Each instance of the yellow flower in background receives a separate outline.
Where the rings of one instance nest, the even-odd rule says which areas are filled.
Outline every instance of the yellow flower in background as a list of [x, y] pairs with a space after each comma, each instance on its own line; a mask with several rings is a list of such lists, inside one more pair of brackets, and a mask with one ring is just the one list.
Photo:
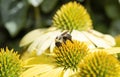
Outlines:
[[113, 37], [107, 34], [103, 34], [97, 31], [92, 29], [92, 20], [91, 20], [89, 15], [84, 7], [80, 4], [76, 2], [70, 2], [68, 3], [63, 5], [56, 13], [53, 18], [53, 25], [48, 29], [37, 29], [30, 32], [24, 36], [20, 42], [20, 47], [27, 47], [27, 49], [26, 51], [30, 53], [35, 50], [37, 55], [41, 55], [44, 52], [49, 49], [49, 52], [53, 52], [53, 50], [55, 46], [55, 39], [56, 37], [61, 35], [64, 31], [64, 30], [68, 30], [71, 35], [73, 40], [75, 40], [82, 41], [87, 43], [89, 47], [90, 48], [92, 49], [97, 47], [98, 48], [109, 48], [115, 45], [115, 41]]
[[64, 30], [68, 30], [72, 31], [73, 29], [81, 31], [92, 29], [92, 20], [91, 20], [89, 15], [84, 7], [85, 6], [83, 6], [80, 4], [76, 2], [69, 2], [69, 3], [62, 6], [56, 13], [53, 18], [53, 26], [54, 26], [60, 29]]
[[120, 35], [118, 35], [115, 37], [116, 45], [116, 46], [120, 47]]
[[[80, 75], [80, 71], [81, 67], [85, 64], [87, 65], [90, 64], [93, 60], [93, 63], [90, 65], [94, 64], [94, 61], [99, 63], [99, 61], [103, 62], [101, 64], [102, 67], [102, 64], [109, 64], [111, 62], [111, 64], [110, 65], [113, 65], [113, 68], [116, 64], [119, 64], [116, 58], [111, 55], [112, 54], [117, 54], [115, 53], [111, 53], [118, 50], [115, 48], [109, 49], [111, 48], [105, 49], [97, 49], [93, 50], [89, 49], [87, 44], [85, 43], [87, 42], [80, 42], [76, 40], [71, 40], [73, 41], [68, 40], [64, 43], [63, 41], [59, 47], [55, 47], [53, 53], [48, 54], [44, 53], [43, 54], [38, 56], [34, 56], [25, 60], [24, 63], [25, 66], [23, 67], [28, 70], [26, 70], [22, 73], [20, 77], [48, 77], [46, 76], [53, 77], [79, 77]], [[95, 66], [91, 66], [91, 68], [94, 68]], [[91, 61], [89, 64], [88, 60], [90, 61], [91, 59]], [[99, 69], [99, 66], [96, 66], [96, 69], [98, 67]], [[118, 70], [118, 68], [113, 69], [116, 70]], [[117, 71], [115, 74], [119, 75], [118, 74]], [[108, 62], [105, 60], [108, 59]], [[110, 70], [108, 69], [110, 72], [112, 68]], [[118, 48], [119, 51], [120, 48]], [[102, 69], [105, 70], [105, 68]], [[109, 65], [107, 66], [109, 67]], [[110, 66], [111, 68], [112, 66]], [[85, 68], [87, 68], [86, 66]], [[109, 75], [111, 75], [110, 73]], [[84, 77], [83, 75], [82, 77]]]
[[120, 70], [119, 72], [120, 68], [120, 64], [118, 60], [113, 56], [109, 54], [104, 51], [98, 51], [93, 53], [92, 53], [84, 57], [83, 61], [79, 64], [80, 71], [77, 77], [98, 77], [96, 76], [103, 77], [120, 77]]
[[[20, 77], [48, 77], [46, 76], [53, 77], [67, 77], [71, 76], [77, 72], [78, 72], [78, 68], [79, 70], [78, 66], [79, 64], [82, 60], [88, 53], [89, 51], [88, 47], [86, 43], [73, 40], [73, 42], [72, 42], [68, 40], [67, 39], [66, 43], [62, 43], [60, 47], [55, 47], [54, 50], [53, 54], [50, 55], [52, 56], [47, 55], [42, 57], [38, 57], [38, 56], [30, 58], [27, 60], [26, 61], [26, 66], [24, 67], [28, 68], [27, 70], [22, 73]], [[39, 63], [36, 63], [36, 61], [39, 61]], [[44, 61], [45, 59], [46, 61], [46, 62]], [[43, 55], [45, 55], [44, 53]]]
[[[120, 35], [116, 35], [118, 36], [115, 36], [116, 46], [119, 47], [120, 47]], [[120, 53], [118, 53], [117, 55], [119, 62], [120, 60]], [[120, 49], [119, 50], [120, 52]]]
[[16, 52], [12, 49], [13, 50], [9, 50], [8, 48], [5, 49], [1, 48], [0, 51], [0, 77], [19, 77], [22, 71], [22, 63], [20, 59], [19, 60], [19, 55], [16, 53], [18, 52]]

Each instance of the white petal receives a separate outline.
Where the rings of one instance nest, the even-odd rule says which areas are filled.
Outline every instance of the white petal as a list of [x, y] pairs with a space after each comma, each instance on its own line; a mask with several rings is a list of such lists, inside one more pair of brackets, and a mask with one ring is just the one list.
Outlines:
[[53, 39], [49, 38], [45, 41], [44, 41], [43, 45], [40, 46], [37, 51], [37, 55], [41, 55], [45, 50], [49, 48], [51, 43]]
[[53, 50], [55, 46], [55, 38], [62, 33], [61, 32], [59, 29], [58, 31], [56, 31], [53, 35], [53, 41], [51, 43], [50, 48], [50, 52], [53, 52]]
[[55, 45], [55, 41], [53, 41], [50, 46], [50, 52], [53, 52]]
[[103, 39], [111, 46], [115, 46], [116, 43], [114, 38], [113, 37], [109, 35], [105, 35]]
[[104, 34], [95, 30], [92, 29], [88, 31], [90, 33], [96, 35], [94, 36], [103, 37], [104, 35]]
[[113, 46], [117, 43], [115, 43], [115, 39], [110, 35], [104, 34], [99, 32], [95, 30], [89, 30], [88, 32], [99, 38], [103, 39], [105, 42], [111, 46]]
[[21, 47], [29, 44], [33, 41], [44, 33], [47, 29], [36, 29], [28, 33], [24, 36], [20, 42], [20, 45]]
[[72, 39], [75, 40], [77, 40], [81, 42], [82, 41], [88, 43], [90, 49], [91, 48], [95, 48], [95, 47], [91, 41], [84, 35], [84, 32], [83, 34], [81, 30], [81, 32], [76, 30], [73, 30], [71, 34], [72, 35]]
[[38, 37], [40, 38], [35, 39], [32, 44], [28, 47], [27, 51], [30, 52], [34, 50], [36, 50], [37, 51], [40, 46], [43, 45], [46, 40], [48, 40], [49, 35], [50, 37], [49, 33], [50, 32], [44, 34], [40, 36]]
[[75, 72], [73, 70], [69, 69], [68, 68], [65, 72], [63, 77], [73, 77], [71, 76], [75, 74]]
[[55, 31], [57, 29], [55, 27], [52, 27], [48, 28], [36, 29], [32, 31], [31, 31], [24, 36], [20, 42], [20, 45], [21, 47], [29, 44], [34, 41], [38, 38], [45, 33], [52, 31]]
[[[51, 44], [55, 39], [58, 34], [60, 34], [60, 30], [55, 30], [57, 31], [49, 32], [47, 39], [44, 41], [45, 42], [37, 47], [39, 48], [37, 54], [38, 55], [42, 54], [42, 52], [43, 52], [50, 47]], [[46, 34], [46, 36], [47, 36], [47, 35]]]
[[98, 47], [103, 48], [107, 48], [112, 47], [110, 45], [106, 43], [103, 39], [96, 36], [88, 32], [84, 31], [83, 33], [87, 36], [85, 37], [88, 37], [89, 40], [93, 42], [93, 44], [94, 44]]

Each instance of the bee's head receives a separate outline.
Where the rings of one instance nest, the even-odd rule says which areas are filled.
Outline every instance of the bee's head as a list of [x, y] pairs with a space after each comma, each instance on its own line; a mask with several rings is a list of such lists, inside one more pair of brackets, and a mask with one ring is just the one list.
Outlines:
[[69, 33], [68, 35], [68, 31], [64, 31], [63, 33], [55, 38], [55, 44], [57, 47], [61, 46], [61, 43], [66, 43], [67, 40], [70, 40], [72, 43], [72, 37]]
[[55, 39], [55, 44], [57, 47], [61, 46], [62, 41], [63, 43], [63, 38], [59, 36], [58, 35]]

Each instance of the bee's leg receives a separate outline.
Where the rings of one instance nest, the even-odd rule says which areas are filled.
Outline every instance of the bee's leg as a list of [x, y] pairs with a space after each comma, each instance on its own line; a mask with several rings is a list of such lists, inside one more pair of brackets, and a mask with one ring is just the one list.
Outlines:
[[72, 39], [68, 39], [72, 42], [73, 43]]
[[68, 39], [67, 37], [68, 41], [69, 39], [73, 44], [72, 37], [70, 34]]
[[65, 40], [64, 38], [63, 43], [66, 44], [66, 39]]

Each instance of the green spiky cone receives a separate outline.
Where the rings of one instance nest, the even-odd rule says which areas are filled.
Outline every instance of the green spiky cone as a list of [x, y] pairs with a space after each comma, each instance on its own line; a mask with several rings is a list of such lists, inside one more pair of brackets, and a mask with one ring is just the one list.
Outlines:
[[0, 77], [19, 77], [20, 74], [22, 69], [21, 60], [20, 61], [19, 56], [15, 51], [14, 53], [13, 49], [11, 50], [10, 51], [7, 47], [5, 51], [5, 49], [0, 49]]
[[120, 77], [120, 64], [118, 60], [113, 56], [108, 54], [104, 51], [97, 51], [95, 52], [90, 54], [85, 57], [84, 56], [83, 63], [82, 61], [79, 65], [80, 69], [80, 72], [78, 77]]
[[57, 11], [53, 18], [53, 26], [54, 26], [60, 29], [64, 30], [68, 30], [72, 31], [73, 29], [81, 31], [91, 29], [92, 27], [92, 21], [89, 15], [84, 7], [80, 4], [76, 2], [70, 2], [66, 4], [61, 7], [60, 10]]
[[82, 60], [85, 55], [87, 55], [88, 51], [89, 51], [88, 47], [84, 42], [80, 42], [75, 40], [72, 41], [74, 42], [72, 42], [68, 40], [67, 39], [66, 43], [61, 43], [63, 44], [59, 47], [56, 47], [54, 50], [54, 51], [56, 55], [55, 57], [55, 61], [58, 67], [63, 67], [66, 71], [67, 69], [71, 69], [74, 70], [72, 71], [77, 70], [79, 62]]

